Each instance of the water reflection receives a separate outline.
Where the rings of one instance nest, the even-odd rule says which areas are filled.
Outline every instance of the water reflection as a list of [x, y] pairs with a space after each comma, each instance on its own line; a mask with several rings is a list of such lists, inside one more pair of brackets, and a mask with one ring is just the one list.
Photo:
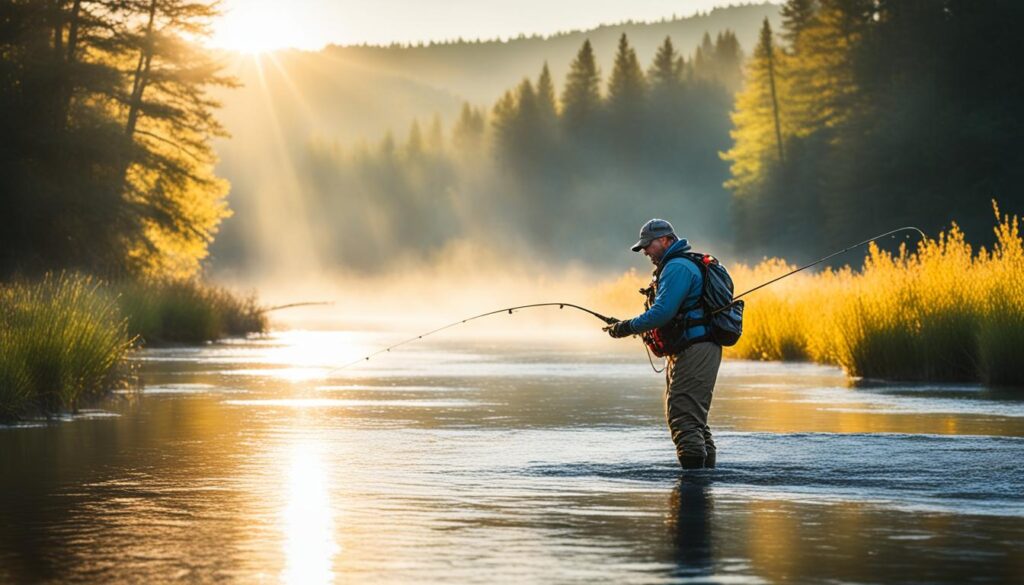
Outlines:
[[721, 429], [719, 469], [680, 477], [663, 420], [661, 380], [634, 358], [546, 346], [416, 345], [399, 355], [349, 371], [306, 379], [303, 370], [326, 370], [340, 363], [333, 351], [364, 351], [387, 343], [380, 334], [294, 333], [238, 343], [147, 351], [140, 360], [146, 390], [119, 395], [103, 408], [118, 415], [0, 430], [0, 582], [162, 582], [173, 579], [201, 582], [521, 582], [710, 583], [814, 582], [1024, 583], [1024, 496], [1024, 412], [1020, 396], [995, 396], [971, 387], [846, 388], [840, 371], [814, 366], [728, 362], [723, 366], [712, 424]]
[[334, 557], [341, 550], [334, 538], [333, 510], [329, 496], [329, 487], [322, 456], [317, 443], [302, 442], [293, 446], [287, 470], [287, 495], [283, 511], [282, 526], [284, 533], [284, 555], [286, 564], [282, 579], [285, 583], [302, 584], [331, 583], [335, 575], [332, 569]]
[[705, 473], [683, 475], [678, 481], [670, 496], [670, 539], [673, 544], [675, 567], [673, 574], [678, 577], [693, 578], [709, 576], [713, 573], [712, 534], [712, 509], [711, 478]]

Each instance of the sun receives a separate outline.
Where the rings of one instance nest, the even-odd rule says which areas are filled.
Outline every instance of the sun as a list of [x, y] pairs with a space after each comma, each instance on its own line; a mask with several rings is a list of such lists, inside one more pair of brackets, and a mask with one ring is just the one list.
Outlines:
[[251, 54], [258, 54], [285, 48], [300, 46], [303, 38], [289, 9], [291, 3], [254, 0], [248, 0], [244, 2], [235, 1], [227, 5], [223, 14], [215, 26], [211, 40], [211, 45], [221, 48]]

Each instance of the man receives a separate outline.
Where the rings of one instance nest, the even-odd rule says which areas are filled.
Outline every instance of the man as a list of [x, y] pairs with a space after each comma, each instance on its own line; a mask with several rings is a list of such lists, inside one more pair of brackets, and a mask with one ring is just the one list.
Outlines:
[[701, 324], [685, 323], [691, 326], [682, 330], [668, 326], [677, 315], [698, 321], [704, 317], [700, 303], [703, 275], [696, 263], [678, 254], [690, 250], [687, 240], [678, 238], [669, 222], [659, 219], [651, 219], [641, 228], [639, 241], [632, 247], [633, 252], [642, 251], [655, 266], [653, 286], [655, 297], [649, 309], [635, 318], [617, 322], [606, 328], [612, 337], [619, 338], [654, 330], [661, 334], [681, 335], [684, 349], [668, 357], [666, 372], [666, 416], [680, 464], [685, 469], [714, 468], [716, 460], [716, 449], [707, 421], [722, 354], [722, 347], [709, 339], [706, 327]]

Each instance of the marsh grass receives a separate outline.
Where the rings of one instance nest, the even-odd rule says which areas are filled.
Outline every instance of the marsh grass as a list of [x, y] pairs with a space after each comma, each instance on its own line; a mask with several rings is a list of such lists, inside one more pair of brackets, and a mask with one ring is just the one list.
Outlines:
[[34, 414], [51, 415], [75, 410], [83, 402], [99, 396], [130, 379], [127, 356], [133, 346], [149, 343], [199, 343], [226, 337], [266, 331], [265, 313], [253, 296], [239, 296], [226, 289], [191, 280], [124, 282], [110, 286], [86, 275], [61, 273], [47, 275], [36, 281], [18, 281], [0, 286], [0, 420], [7, 421]]
[[[904, 247], [892, 254], [871, 245], [861, 271], [847, 267], [810, 274], [800, 273], [746, 297], [744, 337], [727, 353], [733, 357], [764, 360], [805, 360], [838, 365], [855, 377], [917, 381], [979, 381], [994, 385], [1024, 386], [1024, 248], [1017, 216], [1001, 215], [996, 207], [996, 243], [992, 249], [973, 249], [957, 226], [918, 244], [912, 251]], [[636, 312], [639, 297], [625, 293], [629, 289], [646, 285], [646, 279], [632, 272], [598, 291], [598, 301], [623, 313]], [[796, 268], [779, 259], [771, 259], [752, 267], [743, 265], [729, 266], [739, 292]]]
[[152, 280], [122, 282], [113, 287], [117, 292], [121, 308], [128, 317], [128, 328], [146, 344], [183, 343], [200, 343], [228, 337], [266, 332], [267, 326], [265, 312], [258, 304], [254, 295], [240, 296], [224, 288], [210, 285], [194, 280]]
[[0, 419], [10, 420], [28, 413], [54, 414], [63, 411], [74, 411], [80, 403], [118, 384], [126, 372], [126, 357], [132, 343], [127, 326], [114, 297], [92, 278], [75, 274], [46, 275], [38, 282], [16, 282], [0, 288]]

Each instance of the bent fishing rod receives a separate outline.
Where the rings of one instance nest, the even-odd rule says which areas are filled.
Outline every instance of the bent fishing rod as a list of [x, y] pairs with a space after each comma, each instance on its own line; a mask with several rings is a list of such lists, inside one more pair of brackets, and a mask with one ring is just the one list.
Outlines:
[[902, 231], [914, 231], [921, 235], [922, 241], [928, 238], [921, 229], [913, 226], [904, 226], [872, 237], [830, 254], [803, 266], [797, 268], [787, 273], [759, 285], [733, 297], [733, 302], [725, 306], [714, 311], [715, 314], [731, 306], [742, 297], [755, 291], [802, 271], [822, 263], [832, 258], [882, 238], [893, 235]]
[[567, 307], [579, 310], [592, 315], [610, 325], [618, 321], [616, 318], [603, 315], [592, 310], [578, 305], [566, 302], [547, 302], [545, 303], [536, 303], [498, 309], [453, 322], [438, 328], [410, 338], [367, 355], [344, 365], [331, 369], [327, 373], [345, 369], [359, 363], [369, 360], [379, 354], [389, 352], [393, 349], [447, 329], [478, 319], [493, 315], [504, 313], [511, 315], [514, 311], [531, 308], [557, 306], [561, 309]]
[[[619, 319], [603, 315], [592, 310], [575, 304], [564, 302], [546, 302], [529, 304], [503, 308], [483, 313], [456, 321], [435, 329], [404, 340], [343, 365], [328, 370], [327, 374], [344, 369], [369, 360], [378, 355], [389, 352], [393, 349], [456, 326], [475, 320], [494, 315], [504, 313], [511, 315], [515, 311], [532, 308], [557, 306], [561, 309], [567, 307], [587, 313], [603, 321], [606, 325], [603, 329], [607, 330], [611, 325], [618, 323]], [[884, 237], [890, 236], [902, 231], [916, 231], [924, 240], [926, 236], [922, 230], [913, 226], [905, 226], [872, 237], [825, 256], [808, 264], [799, 267], [785, 274], [768, 281], [735, 296], [732, 303], [713, 312], [719, 312], [730, 306], [744, 296], [797, 273], [822, 263], [832, 258]]]

